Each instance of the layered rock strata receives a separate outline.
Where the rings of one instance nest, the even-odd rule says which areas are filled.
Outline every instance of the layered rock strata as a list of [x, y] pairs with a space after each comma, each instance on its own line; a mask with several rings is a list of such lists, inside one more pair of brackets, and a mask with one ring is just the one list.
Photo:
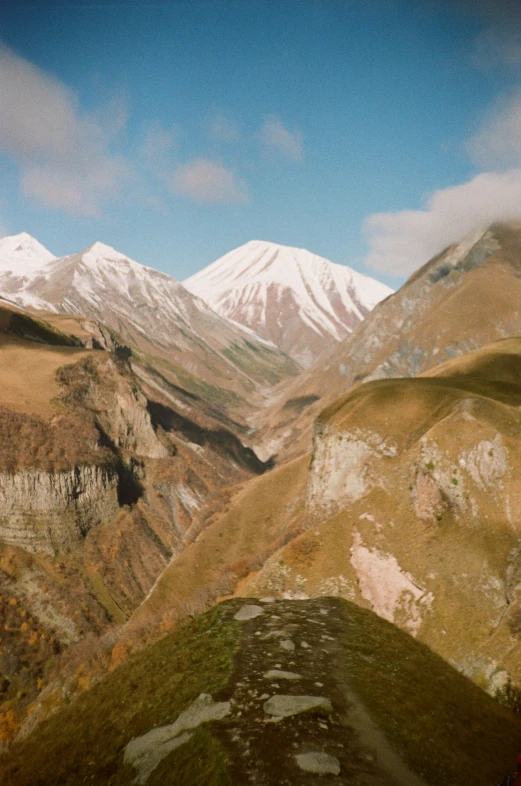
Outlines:
[[83, 465], [66, 471], [54, 472], [26, 469], [14, 473], [0, 472], [0, 541], [20, 547], [29, 552], [44, 552], [52, 555], [62, 550], [66, 550], [83, 538], [92, 527], [114, 516], [118, 510], [118, 475], [114, 467]]

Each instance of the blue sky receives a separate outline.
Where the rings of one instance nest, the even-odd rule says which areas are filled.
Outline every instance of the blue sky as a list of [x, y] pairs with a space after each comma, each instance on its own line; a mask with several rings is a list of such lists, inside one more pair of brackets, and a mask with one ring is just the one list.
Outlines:
[[73, 253], [100, 239], [139, 261], [182, 279], [249, 239], [263, 239], [307, 248], [334, 261], [348, 264], [395, 286], [434, 253], [473, 228], [501, 218], [521, 218], [521, 12], [514, 1], [384, 0], [160, 0], [156, 2], [3, 1], [0, 27], [0, 235], [28, 231], [57, 255]]

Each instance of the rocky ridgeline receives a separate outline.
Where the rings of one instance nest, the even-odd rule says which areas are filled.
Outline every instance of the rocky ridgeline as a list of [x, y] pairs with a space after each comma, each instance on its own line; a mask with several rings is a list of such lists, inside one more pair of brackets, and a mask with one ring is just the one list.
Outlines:
[[128, 743], [124, 753], [124, 763], [134, 768], [134, 784], [145, 784], [159, 764], [169, 753], [187, 743], [201, 723], [212, 722], [212, 733], [225, 747], [232, 762], [233, 782], [273, 785], [292, 784], [402, 784], [406, 786], [425, 786], [424, 782], [409, 769], [391, 747], [348, 685], [341, 644], [342, 608], [338, 601], [326, 598], [303, 602], [281, 601], [266, 598], [257, 603], [248, 603], [239, 608], [233, 619], [244, 624], [242, 646], [237, 656], [233, 678], [223, 695], [215, 698], [203, 693], [173, 723], [155, 728]]

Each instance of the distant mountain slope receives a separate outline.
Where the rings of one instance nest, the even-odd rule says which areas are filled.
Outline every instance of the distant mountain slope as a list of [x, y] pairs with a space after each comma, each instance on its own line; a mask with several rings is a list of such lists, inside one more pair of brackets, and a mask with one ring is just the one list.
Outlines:
[[312, 454], [283, 464], [235, 489], [220, 511], [209, 520], [194, 542], [167, 567], [151, 593], [135, 612], [122, 634], [123, 641], [151, 620], [164, 620], [232, 592], [247, 597], [311, 597], [335, 594], [367, 607], [411, 633], [492, 693], [512, 680], [521, 688], [521, 513], [519, 484], [521, 445], [521, 338], [504, 339], [449, 361], [414, 379], [381, 379], [357, 386], [324, 410], [316, 421]]
[[75, 786], [80, 783], [111, 784], [238, 786], [250, 783], [270, 785], [324, 782], [345, 786], [356, 783], [402, 786], [468, 786], [469, 771], [476, 786], [494, 784], [514, 768], [521, 731], [521, 721], [494, 701], [421, 644], [368, 611], [333, 597], [301, 602], [286, 600], [252, 606], [260, 614], [249, 621], [239, 622], [245, 601], [228, 600], [124, 663], [68, 707], [62, 709], [0, 759], [4, 786]]
[[279, 452], [281, 457], [291, 457], [309, 449], [312, 423], [322, 408], [359, 382], [378, 378], [414, 376], [444, 361], [504, 337], [521, 334], [521, 225], [497, 224], [465, 238], [436, 256], [413, 275], [400, 290], [378, 305], [356, 329], [327, 355], [322, 356], [315, 366], [274, 392], [274, 402], [257, 420], [261, 430], [259, 435], [269, 453]]
[[30, 705], [67, 661], [70, 646], [102, 634], [125, 619], [140, 604], [174, 554], [183, 551], [186, 531], [207, 514], [205, 507], [220, 488], [233, 484], [267, 469], [224, 422], [210, 419], [193, 401], [192, 409], [176, 407], [168, 396], [168, 386], [159, 376], [145, 384], [138, 375], [147, 373], [144, 361], [135, 361], [124, 352], [92, 350], [82, 344], [89, 339], [85, 317], [39, 314], [0, 303], [0, 634], [0, 749], [14, 737]]
[[306, 531], [277, 551], [239, 589], [245, 595], [311, 596], [335, 593], [368, 607], [411, 633], [492, 694], [512, 681], [521, 687], [521, 518], [519, 496], [521, 413], [521, 337], [501, 340], [437, 366], [414, 379], [380, 379], [357, 386], [324, 410], [315, 422], [312, 457], [306, 484]]
[[183, 282], [192, 293], [202, 298], [219, 313], [253, 329], [288, 353], [302, 366], [309, 367], [324, 349], [348, 335], [377, 303], [392, 293], [390, 288], [343, 265], [335, 264], [304, 249], [294, 248], [263, 241], [251, 241], [227, 254]]
[[80, 253], [61, 258], [54, 257], [29, 236], [24, 234], [0, 240], [0, 295], [22, 306], [63, 313], [80, 314], [99, 320], [114, 332], [114, 340], [131, 346], [146, 357], [156, 359], [152, 365], [177, 387], [178, 391], [185, 391], [184, 405], [195, 393], [205, 405], [248, 409], [261, 402], [263, 389], [298, 371], [297, 365], [276, 347], [247, 329], [220, 316], [171, 277], [135, 262], [116, 250], [98, 242]]

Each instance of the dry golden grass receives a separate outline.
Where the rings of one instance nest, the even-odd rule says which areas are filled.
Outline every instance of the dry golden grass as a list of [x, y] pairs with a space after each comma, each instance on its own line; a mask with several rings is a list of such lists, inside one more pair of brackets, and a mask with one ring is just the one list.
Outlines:
[[411, 445], [439, 421], [450, 414], [458, 403], [471, 398], [479, 405], [482, 417], [497, 426], [504, 426], [517, 416], [517, 408], [521, 403], [521, 338], [510, 338], [495, 342], [475, 351], [453, 359], [413, 379], [392, 379], [378, 380], [360, 385], [339, 398], [319, 415], [319, 420], [338, 430], [369, 429], [383, 436], [391, 436], [395, 445]]
[[0, 405], [18, 412], [47, 417], [57, 413], [52, 400], [59, 394], [59, 387], [56, 377], [56, 372], [60, 367], [74, 363], [89, 355], [91, 351], [80, 348], [43, 345], [6, 336], [0, 334], [0, 378], [2, 382], [0, 389]]
[[91, 338], [91, 334], [81, 325], [88, 321], [83, 315], [76, 316], [67, 314], [58, 314], [47, 312], [36, 312], [35, 316], [42, 319], [57, 331], [70, 335], [76, 336], [82, 340]]
[[165, 620], [168, 625], [180, 617], [202, 610], [219, 596], [232, 592], [237, 581], [252, 571], [260, 569], [269, 555], [295, 535], [304, 524], [304, 496], [309, 458], [305, 456], [237, 487], [227, 509], [219, 512], [194, 542], [166, 568], [150, 595], [134, 614], [127, 627], [126, 634], [131, 636], [133, 628], [137, 630], [151, 620], [158, 621]]
[[[250, 596], [304, 590], [308, 595], [337, 594], [376, 609], [405, 629], [417, 631], [419, 638], [482, 685], [489, 685], [494, 672], [510, 674], [517, 684], [521, 684], [520, 635], [521, 604], [517, 597], [521, 527], [520, 451], [521, 417], [521, 339], [511, 337], [447, 362], [416, 379], [387, 379], [361, 384], [322, 412], [319, 420], [330, 429], [324, 463], [313, 468], [326, 487], [329, 476], [336, 476], [336, 508], [317, 495], [315, 512], [318, 523], [273, 555], [262, 571], [245, 582], [242, 590]], [[351, 445], [358, 440], [367, 441], [369, 453], [350, 471]], [[393, 597], [392, 583], [408, 576], [413, 584]], [[362, 486], [356, 500], [347, 490], [354, 473]], [[421, 598], [413, 603], [410, 587], [418, 587]], [[384, 439], [388, 455], [378, 452]], [[353, 556], [366, 561], [362, 569]]]

